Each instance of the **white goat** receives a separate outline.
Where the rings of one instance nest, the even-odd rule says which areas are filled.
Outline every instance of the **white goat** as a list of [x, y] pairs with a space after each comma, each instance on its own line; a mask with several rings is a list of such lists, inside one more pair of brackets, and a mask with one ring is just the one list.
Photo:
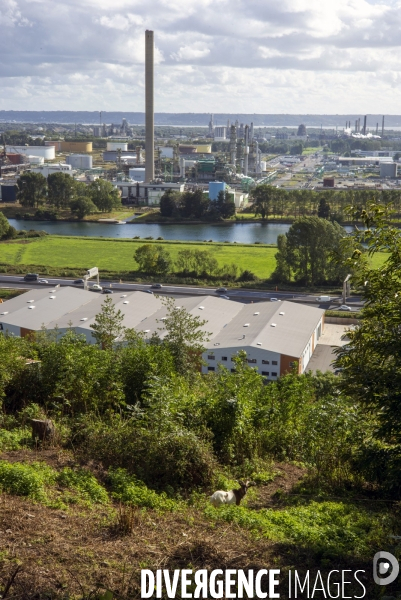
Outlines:
[[216, 491], [209, 499], [211, 503], [214, 507], [219, 507], [224, 504], [228, 504], [233, 505], [233, 504], [240, 505], [241, 499], [246, 495], [248, 488], [252, 485], [256, 485], [252, 482], [247, 481], [245, 482], [239, 481], [240, 489], [233, 490], [229, 491]]

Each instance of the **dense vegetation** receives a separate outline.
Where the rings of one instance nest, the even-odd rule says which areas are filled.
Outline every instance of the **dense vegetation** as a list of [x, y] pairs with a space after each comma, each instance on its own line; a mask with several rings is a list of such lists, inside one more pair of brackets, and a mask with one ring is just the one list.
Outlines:
[[228, 192], [220, 191], [216, 200], [210, 200], [208, 196], [200, 189], [193, 191], [187, 191], [182, 193], [170, 190], [164, 193], [160, 200], [160, 214], [164, 217], [195, 219], [204, 219], [213, 221], [230, 218], [235, 215], [235, 206], [233, 198]]

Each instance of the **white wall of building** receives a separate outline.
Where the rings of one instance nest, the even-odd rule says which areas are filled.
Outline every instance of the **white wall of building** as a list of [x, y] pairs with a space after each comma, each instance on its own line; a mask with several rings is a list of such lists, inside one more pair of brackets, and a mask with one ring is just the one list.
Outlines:
[[58, 172], [62, 172], [72, 176], [73, 173], [72, 166], [67, 164], [61, 163], [56, 164], [45, 164], [30, 168], [32, 172], [40, 173], [47, 178], [51, 174]]
[[281, 357], [279, 353], [274, 352], [260, 348], [256, 348], [252, 346], [245, 346], [242, 348], [216, 347], [210, 349], [201, 356], [207, 365], [202, 367], [202, 373], [214, 372], [211, 370], [213, 369], [217, 372], [219, 364], [225, 367], [229, 370], [235, 368], [235, 364], [232, 360], [232, 357], [236, 356], [240, 350], [246, 351], [247, 355], [248, 365], [257, 370], [259, 374], [264, 376], [267, 380], [275, 381], [280, 375], [280, 361]]
[[47, 160], [55, 160], [55, 150], [54, 146], [18, 146], [8, 145], [6, 147], [6, 151], [12, 153], [17, 153], [26, 155], [37, 156], [41, 156]]

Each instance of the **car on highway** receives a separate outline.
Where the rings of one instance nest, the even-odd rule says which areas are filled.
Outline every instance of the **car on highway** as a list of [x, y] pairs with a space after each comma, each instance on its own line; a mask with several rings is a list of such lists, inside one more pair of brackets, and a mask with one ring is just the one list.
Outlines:
[[104, 288], [102, 291], [103, 294], [113, 294], [114, 292], [114, 291], [107, 288]]
[[34, 273], [28, 273], [23, 277], [24, 281], [38, 281], [39, 277], [39, 275]]
[[346, 311], [350, 312], [352, 311], [351, 307], [350, 307], [346, 305], [342, 305], [336, 310], [341, 311]]
[[272, 302], [278, 301], [279, 300], [275, 297], [271, 297], [270, 300]]
[[220, 287], [215, 290], [216, 293], [222, 294], [226, 294], [228, 290], [224, 287]]
[[101, 292], [102, 292], [103, 289], [102, 286], [98, 285], [99, 284], [94, 284], [90, 289], [90, 291]]
[[76, 279], [78, 280], [74, 280], [73, 283], [75, 285], [83, 285], [84, 283], [84, 279]]
[[161, 289], [163, 287], [162, 284], [158, 283], [155, 283], [151, 285], [151, 288], [156, 289]]
[[37, 282], [40, 284], [47, 284], [49, 283], [48, 280], [44, 279], [41, 279]]

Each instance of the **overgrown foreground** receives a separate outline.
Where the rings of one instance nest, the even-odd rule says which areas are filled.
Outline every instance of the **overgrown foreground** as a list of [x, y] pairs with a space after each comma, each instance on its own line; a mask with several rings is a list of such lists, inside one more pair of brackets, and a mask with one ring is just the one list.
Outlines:
[[[372, 557], [379, 549], [389, 549], [389, 535], [399, 534], [398, 492], [391, 473], [387, 477], [382, 465], [372, 466], [371, 443], [376, 420], [337, 388], [339, 379], [330, 374], [314, 376], [290, 374], [267, 386], [240, 353], [234, 361], [235, 372], [224, 369], [204, 377], [196, 373], [190, 346], [175, 339], [172, 323], [164, 342], [154, 337], [149, 345], [133, 332], [125, 331], [125, 346], [115, 347], [103, 339], [103, 348], [87, 344], [72, 332], [57, 340], [44, 334], [33, 340], [0, 336], [0, 391], [2, 398], [0, 441], [0, 590], [8, 599], [80, 598], [139, 598], [140, 568], [214, 568], [253, 569], [280, 567], [284, 577], [288, 568], [300, 570], [364, 569], [370, 598], [378, 597], [371, 581]], [[214, 509], [207, 498], [215, 489], [232, 489], [237, 478], [250, 478], [256, 483], [242, 505]], [[51, 418], [56, 426], [56, 439], [46, 442], [31, 439], [30, 418]]]

